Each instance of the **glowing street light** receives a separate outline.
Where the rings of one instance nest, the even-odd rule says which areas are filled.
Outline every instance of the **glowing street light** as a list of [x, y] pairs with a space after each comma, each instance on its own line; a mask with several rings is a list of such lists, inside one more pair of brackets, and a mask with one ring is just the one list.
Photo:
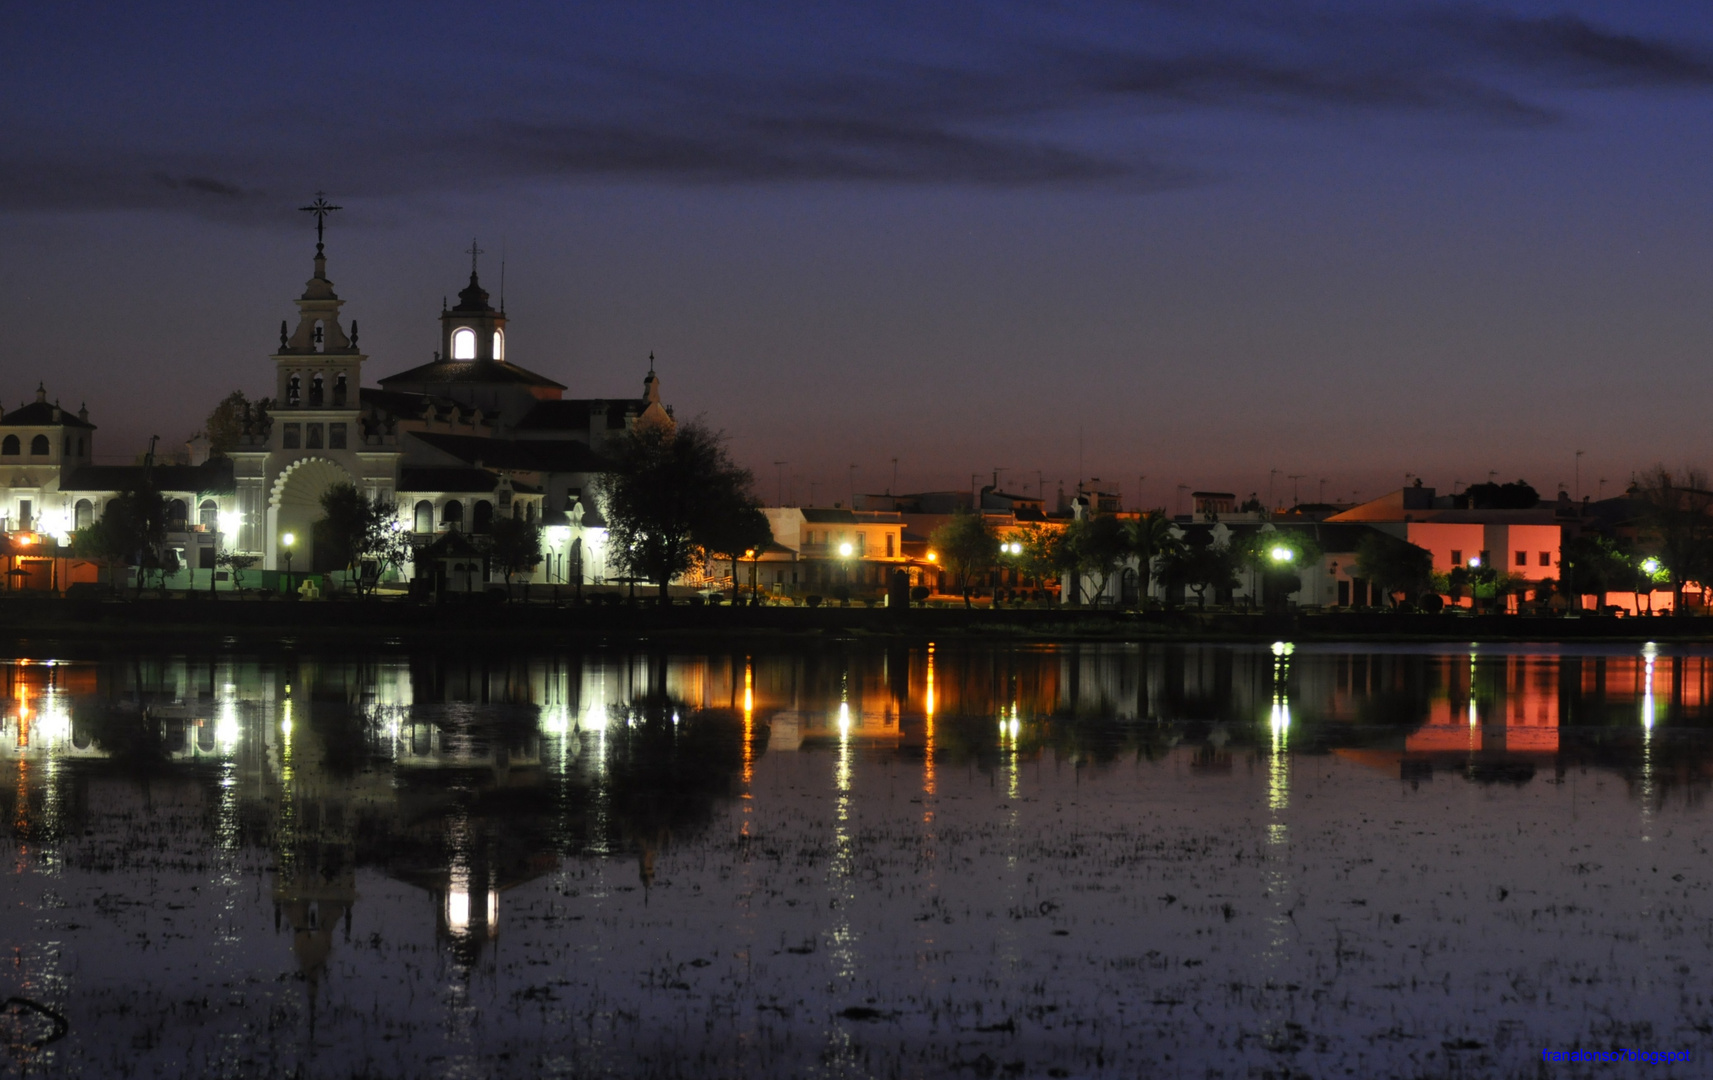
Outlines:
[[852, 544], [848, 542], [841, 542], [838, 547], [838, 553], [841, 557], [848, 558], [852, 556], [854, 550]]
[[1293, 549], [1281, 545], [1272, 547], [1269, 553], [1272, 560], [1277, 563], [1286, 563], [1293, 562], [1295, 557], [1295, 553]]
[[288, 531], [281, 535], [281, 541], [283, 546], [287, 572], [287, 590], [288, 596], [292, 590], [292, 566], [293, 548], [296, 538], [294, 533]]
[[1469, 557], [1468, 564], [1470, 568], [1480, 568], [1482, 560], [1479, 555]]
[[1651, 576], [1659, 573], [1661, 569], [1662, 565], [1659, 559], [1650, 556], [1641, 563], [1641, 569], [1647, 574]]

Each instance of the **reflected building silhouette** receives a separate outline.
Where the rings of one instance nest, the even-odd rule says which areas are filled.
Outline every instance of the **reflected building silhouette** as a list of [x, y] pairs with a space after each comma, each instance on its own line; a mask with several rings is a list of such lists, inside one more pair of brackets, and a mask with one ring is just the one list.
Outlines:
[[[148, 814], [148, 791], [203, 805], [217, 851], [267, 851], [279, 928], [312, 993], [364, 903], [363, 872], [379, 872], [420, 890], [422, 918], [466, 971], [502, 929], [507, 894], [575, 858], [634, 857], [640, 884], [651, 886], [672, 844], [717, 822], [720, 808], [748, 793], [774, 752], [831, 754], [839, 811], [851, 819], [869, 761], [894, 759], [919, 778], [924, 835], [936, 833], [940, 779], [948, 762], [968, 761], [1015, 790], [1023, 764], [1046, 757], [1080, 767], [1162, 756], [1180, 744], [1188, 766], [1220, 783], [1241, 759], [1265, 765], [1277, 817], [1288, 804], [1292, 755], [1328, 752], [1416, 780], [1447, 769], [1514, 780], [1513, 767], [1605, 768], [1622, 774], [1645, 809], [1676, 791], [1698, 798], [1713, 774], [1704, 742], [1668, 739], [1668, 732], [1706, 723], [1713, 658], [1690, 650], [1526, 650], [1365, 651], [1167, 644], [869, 646], [834, 644], [769, 654], [602, 650], [580, 654], [248, 655], [139, 655], [98, 662], [0, 662], [0, 799], [15, 836], [34, 846], [84, 827], [94, 790]], [[748, 805], [731, 828], [749, 829]]]

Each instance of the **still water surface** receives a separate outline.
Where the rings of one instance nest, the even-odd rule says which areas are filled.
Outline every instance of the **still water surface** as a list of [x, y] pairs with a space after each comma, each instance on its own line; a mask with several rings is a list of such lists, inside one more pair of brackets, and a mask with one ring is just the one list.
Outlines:
[[687, 652], [635, 649], [511, 656], [419, 652], [48, 655], [0, 661], [0, 804], [9, 823], [0, 882], [0, 996], [25, 996], [65, 1015], [69, 1034], [39, 1048], [47, 1021], [14, 1007], [0, 1015], [0, 1074], [78, 1076], [1438, 1076], [1705, 1075], [1705, 1065], [1541, 1066], [1542, 1049], [1713, 1050], [1713, 864], [1708, 855], [1713, 653], [1691, 649], [1240, 647], [887, 647], [831, 643], [792, 652]]

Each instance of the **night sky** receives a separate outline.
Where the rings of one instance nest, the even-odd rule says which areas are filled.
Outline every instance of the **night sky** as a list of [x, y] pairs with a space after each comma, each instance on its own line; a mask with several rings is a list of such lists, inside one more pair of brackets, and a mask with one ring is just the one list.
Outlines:
[[129, 460], [153, 433], [180, 442], [227, 390], [268, 393], [277, 329], [311, 269], [313, 220], [295, 210], [322, 189], [346, 208], [329, 223], [329, 274], [361, 327], [369, 380], [426, 361], [437, 344], [439, 302], [465, 284], [472, 236], [485, 248], [483, 281], [496, 295], [505, 251], [509, 358], [595, 398], [638, 395], [651, 349], [675, 411], [725, 430], [770, 502], [783, 459], [786, 497], [829, 503], [857, 490], [902, 489], [961, 487], [1001, 466], [1008, 489], [1073, 485], [1080, 471], [1151, 505], [1174, 505], [1180, 485], [1275, 494], [1374, 495], [1415, 474], [1436, 485], [1524, 477], [1550, 495], [1582, 459], [1582, 493], [1611, 492], [1650, 463], [1713, 465], [1704, 415], [1713, 327], [1713, 14], [1676, 4], [1079, 3], [474, 5], [29, 5], [11, 9], [0, 81], [0, 279], [10, 317], [0, 362], [0, 402], [15, 408], [41, 380], [67, 407], [88, 401], [104, 460]]

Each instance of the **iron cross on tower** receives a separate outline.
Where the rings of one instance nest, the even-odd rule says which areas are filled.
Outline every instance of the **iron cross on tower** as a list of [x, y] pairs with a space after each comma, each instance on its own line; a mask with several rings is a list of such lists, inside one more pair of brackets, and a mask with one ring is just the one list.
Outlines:
[[342, 209], [341, 206], [328, 204], [325, 199], [325, 192], [319, 190], [316, 194], [316, 201], [308, 206], [301, 207], [300, 211], [314, 213], [317, 219], [317, 253], [318, 257], [323, 254], [324, 226], [326, 217], [331, 213]]
[[472, 256], [472, 276], [474, 277], [477, 272], [477, 260], [480, 255], [486, 253], [484, 249], [479, 248], [475, 239], [473, 239], [471, 248], [465, 252]]

